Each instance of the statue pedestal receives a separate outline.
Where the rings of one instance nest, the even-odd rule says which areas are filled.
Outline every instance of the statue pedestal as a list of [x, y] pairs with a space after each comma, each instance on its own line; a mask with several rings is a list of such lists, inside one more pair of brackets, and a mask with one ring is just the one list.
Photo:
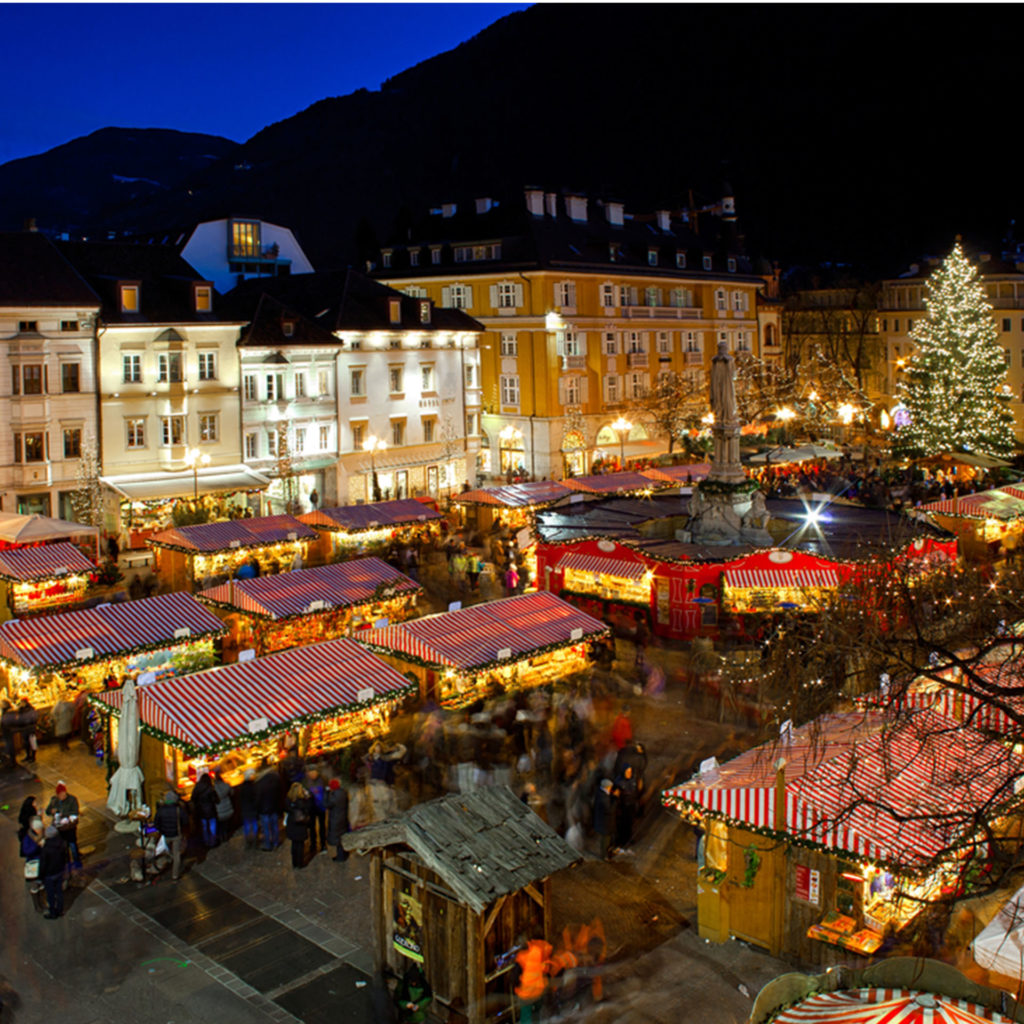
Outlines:
[[727, 466], [716, 469], [714, 478], [710, 477], [695, 488], [688, 509], [690, 517], [688, 528], [693, 543], [709, 545], [725, 545], [748, 544], [760, 547], [771, 547], [774, 542], [766, 528], [769, 519], [763, 492], [739, 470], [739, 480], [723, 479], [722, 469], [732, 469]]

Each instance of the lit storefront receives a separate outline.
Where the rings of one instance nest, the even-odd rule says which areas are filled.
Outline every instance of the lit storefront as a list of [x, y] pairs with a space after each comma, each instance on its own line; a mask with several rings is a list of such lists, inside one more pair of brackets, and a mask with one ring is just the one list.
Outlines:
[[928, 503], [913, 509], [913, 515], [925, 517], [957, 536], [964, 556], [969, 559], [983, 561], [1000, 557], [1019, 548], [1024, 530], [1024, 486], [1008, 485], [996, 489]]
[[471, 490], [455, 496], [453, 500], [462, 509], [467, 527], [488, 533], [495, 523], [516, 530], [532, 525], [535, 512], [539, 509], [548, 507], [565, 498], [573, 492], [561, 483], [554, 481], [531, 481], [521, 483]]
[[34, 547], [0, 549], [0, 621], [14, 617], [67, 610], [85, 599], [91, 579], [97, 571], [97, 566], [82, 554], [77, 546], [68, 541]]
[[439, 534], [439, 525], [442, 517], [433, 504], [409, 498], [367, 504], [351, 505], [315, 510], [300, 516], [299, 520], [316, 531], [320, 539], [320, 555], [325, 560], [340, 557], [352, 557], [372, 551], [384, 551], [399, 535], [421, 542]]

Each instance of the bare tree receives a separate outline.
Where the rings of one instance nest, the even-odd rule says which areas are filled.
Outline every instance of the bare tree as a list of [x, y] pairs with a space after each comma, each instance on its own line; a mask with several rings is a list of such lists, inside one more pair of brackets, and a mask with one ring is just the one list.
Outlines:
[[277, 427], [277, 456], [276, 475], [281, 480], [284, 511], [289, 514], [295, 514], [298, 510], [297, 483], [288, 438], [288, 420], [279, 420]]
[[82, 440], [81, 451], [76, 473], [76, 488], [71, 494], [70, 500], [76, 521], [84, 525], [100, 528], [103, 524], [103, 486], [100, 480], [101, 469], [98, 448], [94, 435], [87, 433]]
[[798, 381], [796, 376], [786, 364], [768, 362], [749, 352], [737, 353], [735, 387], [738, 412], [741, 422], [751, 424], [773, 419], [780, 408], [791, 406], [798, 394]]
[[702, 374], [699, 379], [696, 375], [668, 372], [658, 376], [653, 384], [631, 401], [629, 409], [635, 418], [649, 425], [656, 434], [667, 437], [669, 454], [673, 451], [674, 444], [684, 438], [692, 428], [699, 425], [709, 408], [708, 390]]

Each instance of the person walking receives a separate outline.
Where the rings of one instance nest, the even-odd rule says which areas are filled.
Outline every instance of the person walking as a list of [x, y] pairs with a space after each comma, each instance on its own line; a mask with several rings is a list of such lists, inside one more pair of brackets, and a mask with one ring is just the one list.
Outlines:
[[482, 571], [483, 565], [482, 561], [476, 552], [471, 552], [468, 557], [466, 571], [469, 582], [470, 591], [475, 594], [479, 589], [479, 579]]
[[348, 792], [338, 779], [330, 779], [325, 797], [325, 805], [327, 813], [327, 843], [336, 847], [336, 854], [333, 859], [340, 862], [348, 859], [348, 852], [342, 847], [342, 838], [349, 830], [349, 805]]
[[77, 827], [79, 819], [79, 803], [77, 798], [68, 792], [65, 782], [59, 781], [55, 788], [55, 794], [48, 803], [45, 813], [52, 816], [54, 826], [58, 829], [65, 853], [70, 856], [72, 868], [77, 870], [83, 867], [77, 840]]
[[76, 694], [72, 690], [57, 702], [52, 711], [52, 719], [56, 738], [62, 751], [69, 751], [69, 738], [72, 732], [75, 709], [74, 698]]
[[257, 810], [260, 826], [263, 836], [263, 850], [268, 852], [274, 850], [280, 844], [279, 825], [279, 817], [281, 809], [282, 784], [280, 775], [275, 768], [268, 766], [266, 759], [261, 762], [261, 773], [256, 781], [257, 801]]
[[220, 770], [213, 772], [213, 785], [217, 800], [216, 805], [217, 829], [217, 844], [230, 838], [231, 824], [234, 817], [234, 806], [232, 798], [233, 789], [222, 777]]
[[618, 803], [616, 817], [616, 839], [615, 844], [618, 849], [623, 850], [628, 846], [632, 838], [633, 826], [639, 811], [640, 797], [639, 784], [632, 764], [626, 762], [620, 775], [616, 778], [614, 785], [618, 795]]
[[164, 794], [163, 802], [156, 810], [154, 816], [154, 826], [162, 837], [172, 861], [172, 880], [177, 881], [180, 877], [184, 836], [187, 824], [187, 814], [176, 793], [170, 790]]
[[192, 793], [191, 801], [196, 817], [200, 820], [203, 842], [206, 847], [211, 848], [217, 844], [217, 810], [218, 796], [212, 780], [206, 769], [201, 769], [200, 774]]
[[598, 839], [599, 852], [601, 859], [607, 859], [610, 850], [614, 811], [614, 786], [610, 779], [605, 778], [601, 782], [595, 794], [592, 821], [593, 829]]
[[299, 869], [305, 866], [305, 847], [309, 832], [310, 821], [313, 813], [313, 802], [308, 792], [300, 782], [294, 782], [288, 792], [285, 833], [291, 844], [291, 860], [293, 869]]
[[235, 791], [239, 813], [241, 818], [245, 845], [246, 849], [254, 849], [258, 846], [259, 826], [259, 813], [258, 808], [259, 796], [254, 769], [247, 769], [244, 774], [244, 778]]
[[310, 826], [313, 854], [322, 851], [326, 852], [327, 848], [325, 794], [325, 786], [318, 770], [310, 768], [306, 774], [305, 786], [310, 795], [313, 805]]
[[17, 762], [17, 751], [16, 738], [18, 733], [17, 720], [17, 713], [10, 701], [4, 700], [0, 706], [1, 710], [0, 715], [0, 732], [2, 736], [6, 758], [13, 769]]
[[17, 726], [22, 739], [22, 743], [25, 754], [25, 763], [32, 763], [36, 762], [37, 742], [36, 730], [38, 721], [38, 713], [27, 697], [22, 697], [17, 713]]
[[39, 858], [40, 862], [39, 873], [45, 889], [48, 909], [44, 917], [52, 921], [63, 915], [63, 894], [64, 876], [68, 855], [68, 850], [56, 826], [50, 825], [45, 830], [45, 837]]

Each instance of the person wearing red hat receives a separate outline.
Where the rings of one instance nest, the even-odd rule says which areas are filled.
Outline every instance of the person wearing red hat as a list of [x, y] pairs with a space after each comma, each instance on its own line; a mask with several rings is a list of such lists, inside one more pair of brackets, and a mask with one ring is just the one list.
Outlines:
[[65, 781], [59, 781], [55, 788], [55, 794], [48, 803], [45, 813], [52, 816], [54, 824], [57, 828], [71, 858], [72, 867], [77, 870], [83, 867], [77, 840], [77, 828], [79, 817], [79, 803], [77, 798], [68, 792]]

